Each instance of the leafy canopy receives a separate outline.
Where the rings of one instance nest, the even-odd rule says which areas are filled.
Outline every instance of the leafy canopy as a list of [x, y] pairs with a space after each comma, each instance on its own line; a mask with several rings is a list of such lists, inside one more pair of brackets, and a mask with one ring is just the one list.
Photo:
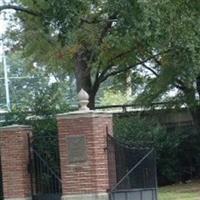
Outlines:
[[[14, 35], [19, 47], [23, 47], [25, 57], [32, 55], [32, 60], [49, 66], [49, 70], [55, 70], [58, 72], [63, 69], [67, 72], [74, 70], [75, 60], [75, 55], [82, 49], [86, 54], [87, 63], [93, 74], [103, 71], [100, 81], [103, 81], [111, 75], [110, 72], [126, 69], [128, 65], [137, 63], [136, 57], [140, 55], [139, 49], [140, 47], [142, 52], [142, 43], [146, 43], [148, 36], [148, 25], [144, 20], [143, 11], [139, 2], [134, 0], [129, 1], [103, 0], [99, 1], [89, 0], [81, 1], [83, 0], [74, 1], [64, 0], [43, 0], [39, 1], [29, 0], [18, 0], [16, 3], [32, 11], [36, 15], [28, 15], [24, 12], [19, 12], [15, 15], [20, 18], [20, 28], [11, 33]], [[114, 65], [118, 67], [113, 70]]]
[[[142, 97], [138, 101], [145, 99], [145, 102], [150, 102], [160, 98], [164, 94], [168, 91], [174, 88], [178, 88], [179, 92], [176, 97], [182, 99], [187, 102], [194, 102], [194, 97], [197, 90], [193, 85], [200, 73], [199, 62], [199, 48], [200, 44], [199, 29], [200, 18], [199, 14], [200, 2], [197, 0], [192, 1], [186, 0], [125, 0], [102, 0], [98, 1], [92, 0], [79, 0], [75, 1], [63, 0], [14, 0], [12, 1], [22, 9], [17, 11], [26, 10], [23, 12], [17, 12], [16, 17], [20, 18], [20, 27], [10, 34], [15, 38], [19, 47], [24, 49], [24, 56], [28, 57], [31, 55], [32, 61], [48, 66], [50, 72], [55, 71], [61, 76], [65, 76], [70, 72], [75, 72], [76, 56], [79, 53], [83, 54], [87, 66], [87, 70], [91, 72], [91, 80], [97, 91], [100, 84], [111, 76], [115, 76], [131, 69], [132, 77], [135, 80], [142, 77], [144, 91]], [[147, 77], [143, 70], [146, 70], [152, 75]], [[140, 68], [142, 69], [138, 71], [138, 63]]]

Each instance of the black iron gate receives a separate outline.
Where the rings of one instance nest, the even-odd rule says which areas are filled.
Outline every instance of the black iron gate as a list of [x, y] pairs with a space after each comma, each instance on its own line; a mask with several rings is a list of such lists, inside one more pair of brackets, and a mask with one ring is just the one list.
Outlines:
[[4, 199], [3, 194], [3, 181], [2, 176], [1, 163], [1, 156], [0, 159], [0, 200], [3, 200]]
[[[108, 137], [109, 159], [114, 156], [116, 161], [116, 165], [117, 183], [113, 185], [110, 194], [111, 200], [157, 200], [157, 184], [156, 163], [156, 159], [155, 150], [145, 145], [132, 145], [130, 146], [119, 142], [115, 139], [109, 136]], [[114, 152], [110, 151], [114, 149]]]
[[30, 153], [29, 151], [30, 160], [29, 169], [31, 177], [31, 181], [32, 199], [35, 200], [59, 200], [61, 199], [62, 189], [62, 184], [60, 176], [59, 154], [58, 147], [58, 141], [57, 136], [42, 136], [38, 137], [39, 136], [29, 139]]

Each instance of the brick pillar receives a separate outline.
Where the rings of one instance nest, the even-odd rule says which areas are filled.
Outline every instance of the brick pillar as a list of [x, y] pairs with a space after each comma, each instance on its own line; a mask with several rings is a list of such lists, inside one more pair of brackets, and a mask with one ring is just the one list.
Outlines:
[[62, 200], [109, 200], [108, 192], [110, 188], [110, 183], [114, 181], [109, 181], [108, 166], [107, 137], [107, 132], [106, 130], [108, 127], [109, 133], [112, 133], [112, 115], [107, 113], [99, 113], [91, 111], [83, 112], [74, 112], [66, 114], [57, 115], [59, 134], [60, 160], [61, 160], [61, 173], [63, 184], [63, 195]]
[[28, 145], [28, 136], [27, 138], [28, 133], [31, 133], [31, 128], [27, 126], [13, 125], [14, 126], [0, 127], [0, 147], [1, 161], [1, 165], [3, 184], [4, 200], [27, 200], [31, 199], [30, 178], [27, 167], [29, 162]]

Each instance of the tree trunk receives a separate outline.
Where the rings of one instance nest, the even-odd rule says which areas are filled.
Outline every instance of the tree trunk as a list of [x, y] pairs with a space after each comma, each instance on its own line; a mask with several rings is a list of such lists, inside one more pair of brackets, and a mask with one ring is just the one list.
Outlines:
[[85, 50], [81, 50], [77, 53], [76, 57], [75, 70], [76, 84], [77, 92], [78, 94], [80, 90], [83, 89], [89, 94], [89, 102], [88, 106], [92, 111], [95, 107], [95, 100], [96, 94], [98, 90], [99, 86], [98, 84], [92, 85], [91, 76], [91, 71], [87, 64], [88, 58], [87, 52], [83, 51]]
[[93, 92], [91, 92], [90, 95], [88, 107], [92, 110], [96, 109], [95, 108], [95, 100], [96, 94], [93, 94]]

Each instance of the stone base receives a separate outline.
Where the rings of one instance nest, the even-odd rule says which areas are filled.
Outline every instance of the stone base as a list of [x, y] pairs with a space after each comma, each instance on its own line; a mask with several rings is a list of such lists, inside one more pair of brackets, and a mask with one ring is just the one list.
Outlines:
[[107, 193], [96, 193], [94, 194], [85, 194], [69, 195], [64, 195], [62, 196], [62, 200], [109, 200], [109, 194]]

